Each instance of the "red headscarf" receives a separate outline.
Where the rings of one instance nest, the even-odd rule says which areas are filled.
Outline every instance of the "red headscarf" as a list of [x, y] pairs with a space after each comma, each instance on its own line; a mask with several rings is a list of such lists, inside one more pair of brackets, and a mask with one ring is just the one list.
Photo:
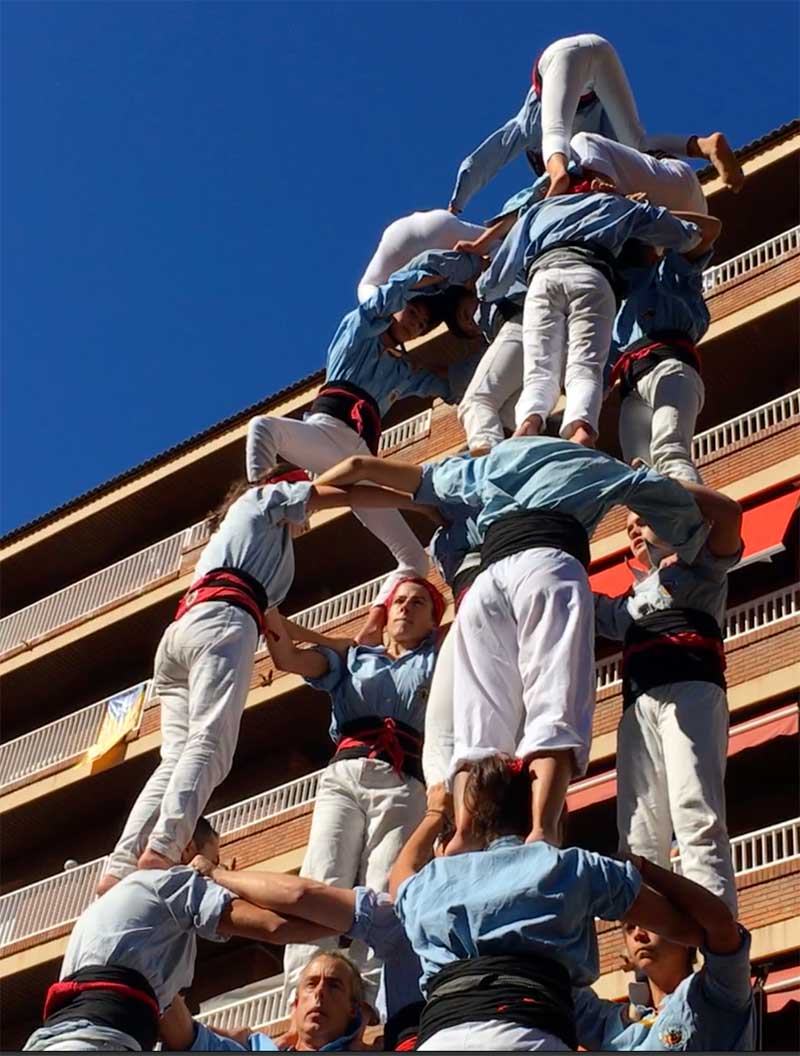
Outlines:
[[413, 577], [409, 576], [398, 581], [394, 586], [384, 603], [387, 613], [393, 601], [397, 591], [404, 583], [413, 583], [421, 586], [429, 593], [433, 607], [434, 620], [437, 625], [440, 623], [446, 608], [445, 598], [437, 588], [429, 581], [421, 577]]
[[283, 482], [310, 482], [309, 474], [304, 469], [292, 469], [285, 472], [276, 474], [265, 478], [264, 485], [271, 485]]

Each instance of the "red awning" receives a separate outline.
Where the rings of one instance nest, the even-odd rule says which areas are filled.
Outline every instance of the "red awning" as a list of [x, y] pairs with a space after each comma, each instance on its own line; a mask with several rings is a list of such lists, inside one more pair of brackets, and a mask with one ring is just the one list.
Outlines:
[[[793, 703], [759, 717], [736, 725], [731, 728], [727, 753], [729, 757], [769, 741], [776, 737], [796, 735], [800, 728], [800, 714], [797, 703]], [[615, 797], [617, 792], [617, 770], [613, 770], [573, 783], [567, 795], [568, 811], [573, 812]]]
[[[767, 559], [784, 549], [783, 541], [800, 497], [800, 489], [795, 487], [792, 491], [762, 503], [744, 512], [742, 524], [742, 536], [744, 547], [742, 559], [736, 567], [740, 568], [753, 562]], [[614, 563], [603, 569], [590, 575], [590, 581], [593, 591], [613, 597], [617, 597], [627, 592], [632, 585], [633, 580], [625, 559], [628, 555], [627, 550], [619, 553]]]
[[767, 1012], [778, 1012], [791, 1001], [800, 1001], [800, 966], [794, 966], [776, 971], [771, 971], [767, 977], [764, 989], [767, 1000]]

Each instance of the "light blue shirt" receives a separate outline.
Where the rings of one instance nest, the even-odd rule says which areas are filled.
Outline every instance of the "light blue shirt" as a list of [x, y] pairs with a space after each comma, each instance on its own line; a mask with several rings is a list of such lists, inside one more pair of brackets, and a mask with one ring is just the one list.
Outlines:
[[222, 887], [188, 867], [176, 866], [169, 870], [139, 870], [129, 875], [99, 899], [91, 903], [78, 919], [71, 933], [61, 968], [62, 979], [87, 966], [119, 966], [138, 971], [152, 986], [162, 1011], [170, 1005], [176, 993], [190, 985], [194, 975], [197, 935], [215, 941], [226, 941], [218, 932], [220, 918], [234, 896]]
[[[457, 391], [463, 383], [463, 367], [457, 364], [449, 369], [447, 379], [441, 378], [429, 371], [413, 369], [407, 360], [390, 356], [381, 339], [392, 323], [392, 316], [416, 296], [436, 294], [451, 284], [462, 285], [479, 274], [481, 264], [478, 257], [466, 253], [428, 251], [417, 256], [402, 270], [394, 273], [373, 295], [343, 318], [328, 350], [326, 382], [346, 381], [358, 386], [376, 400], [382, 417], [396, 401], [407, 396], [437, 396], [448, 402], [459, 399], [459, 395], [451, 390], [451, 382]], [[417, 290], [413, 289], [421, 280], [431, 275], [442, 276], [446, 282]]]
[[482, 537], [477, 524], [477, 510], [459, 503], [453, 504], [439, 504], [439, 511], [448, 523], [437, 528], [428, 545], [428, 550], [440, 574], [450, 587], [467, 554], [480, 549]]
[[419, 646], [395, 659], [389, 656], [383, 647], [351, 646], [344, 657], [328, 647], [317, 647], [329, 662], [328, 672], [319, 678], [306, 680], [312, 687], [329, 692], [332, 706], [331, 738], [338, 743], [341, 725], [355, 719], [372, 718], [394, 718], [422, 733], [424, 727], [425, 711], [436, 658], [435, 636], [430, 636]]
[[627, 911], [638, 895], [642, 879], [631, 863], [622, 863], [579, 848], [560, 850], [543, 841], [525, 846], [519, 838], [511, 836], [495, 840], [486, 850], [435, 859], [400, 885], [395, 909], [424, 968], [421, 983], [423, 991], [438, 971], [455, 961], [489, 955], [538, 955], [557, 961], [567, 970], [574, 985], [585, 985], [599, 977], [599, 957], [593, 917], [618, 921]]
[[656, 1010], [637, 1006], [642, 1019], [629, 1024], [625, 1005], [598, 998], [590, 988], [574, 992], [578, 1043], [591, 1050], [614, 1051], [677, 1051], [708, 1052], [753, 1051], [755, 1046], [753, 1001], [750, 983], [750, 934], [743, 929], [741, 948], [733, 954], [719, 955], [702, 948], [704, 963], [702, 968], [686, 977]]
[[631, 343], [657, 332], [667, 330], [682, 331], [695, 344], [701, 340], [710, 325], [710, 314], [703, 295], [702, 275], [713, 254], [711, 250], [695, 260], [689, 260], [682, 254], [669, 249], [660, 261], [649, 267], [624, 269], [622, 273], [627, 285], [626, 295], [614, 324], [614, 345], [622, 349]]
[[350, 939], [362, 941], [372, 949], [376, 956], [383, 961], [380, 987], [377, 999], [377, 1009], [383, 1021], [387, 1021], [408, 1006], [423, 1001], [419, 986], [421, 967], [419, 959], [413, 950], [388, 894], [376, 892], [370, 888], [360, 886], [354, 888], [355, 899], [354, 924], [347, 934]]
[[565, 440], [548, 437], [511, 438], [496, 445], [488, 455], [476, 458], [464, 454], [422, 466], [422, 481], [414, 499], [423, 503], [459, 502], [478, 510], [477, 529], [482, 539], [488, 527], [503, 516], [521, 510], [557, 510], [575, 517], [590, 534], [609, 508], [622, 504], [634, 510], [687, 560], [694, 559], [708, 532], [694, 498], [680, 485], [647, 468], [633, 469], [610, 456]]
[[232, 504], [219, 527], [204, 548], [196, 565], [195, 578], [199, 578], [214, 568], [238, 568], [254, 577], [265, 588], [270, 608], [282, 604], [292, 584], [295, 570], [293, 545], [290, 524], [303, 524], [307, 517], [307, 504], [313, 486], [309, 483], [295, 483], [281, 482], [273, 485], [251, 487]]
[[597, 245], [616, 257], [627, 240], [631, 238], [685, 253], [694, 248], [701, 240], [699, 228], [693, 223], [675, 218], [666, 208], [633, 202], [621, 195], [592, 192], [557, 196], [535, 204], [518, 219], [478, 283], [479, 296], [486, 301], [494, 301], [506, 296], [515, 281], [526, 282], [530, 263], [548, 249], [565, 241], [589, 245]]
[[595, 613], [596, 633], [611, 640], [623, 640], [633, 622], [655, 612], [673, 609], [695, 609], [711, 615], [722, 629], [725, 616], [728, 588], [728, 572], [741, 560], [742, 548], [734, 554], [724, 557], [716, 557], [705, 545], [692, 563], [687, 563], [681, 560], [664, 568], [654, 568], [648, 573], [631, 566], [634, 582], [631, 593], [617, 598], [595, 593]]
[[[539, 153], [541, 149], [541, 102], [535, 89], [531, 87], [519, 112], [480, 144], [460, 165], [450, 203], [462, 211], [471, 198], [490, 182], [500, 169], [528, 150]], [[598, 133], [609, 139], [617, 138], [610, 121], [598, 99], [577, 111], [573, 120], [573, 133], [582, 132]]]
[[[202, 1024], [195, 1022], [195, 1037], [189, 1051], [209, 1052], [214, 1051], [296, 1051], [294, 1050], [281, 1050], [270, 1036], [260, 1031], [249, 1034], [246, 1045], [235, 1040], [216, 1033], [214, 1030]], [[321, 1047], [317, 1051], [323, 1052], [332, 1051], [350, 1051], [353, 1038], [361, 1026], [360, 1020], [349, 1033]]]

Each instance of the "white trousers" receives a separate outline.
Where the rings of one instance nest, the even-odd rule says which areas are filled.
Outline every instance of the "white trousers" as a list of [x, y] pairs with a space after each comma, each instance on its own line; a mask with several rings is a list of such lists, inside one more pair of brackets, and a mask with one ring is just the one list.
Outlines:
[[462, 604], [455, 622], [454, 745], [452, 773], [464, 762], [503, 752], [523, 758], [535, 752], [572, 750], [575, 775], [584, 773], [588, 760], [595, 695], [594, 656], [594, 603], [586, 571], [575, 558], [557, 549], [539, 548], [524, 551], [496, 562], [478, 576]]
[[[426, 805], [425, 789], [421, 781], [399, 774], [386, 762], [361, 758], [331, 762], [321, 777], [313, 814], [308, 844], [300, 875], [342, 888], [365, 885], [378, 892], [386, 890], [390, 871], [401, 849], [422, 818]], [[296, 944], [287, 947], [284, 956], [285, 989], [288, 995], [316, 946]], [[356, 942], [349, 953], [362, 965], [377, 966], [364, 945]], [[324, 940], [319, 946], [336, 946], [335, 940]]]
[[620, 142], [642, 151], [661, 150], [671, 154], [685, 155], [689, 137], [664, 134], [647, 135], [641, 123], [628, 79], [616, 51], [608, 41], [596, 34], [581, 34], [555, 41], [545, 49], [539, 60], [539, 70], [542, 80], [541, 116], [542, 130], [542, 152], [546, 162], [554, 153], [562, 153], [569, 159], [573, 123], [581, 95], [592, 89], [599, 99]]
[[452, 625], [438, 651], [425, 714], [425, 733], [422, 756], [422, 765], [427, 787], [448, 781], [452, 760], [454, 741], [453, 721], [454, 703], [454, 673], [455, 633]]
[[212, 794], [230, 771], [238, 738], [241, 716], [249, 689], [259, 632], [251, 615], [221, 601], [197, 604], [165, 631], [158, 648], [154, 669], [154, 689], [161, 702], [161, 762], [137, 797], [106, 871], [121, 878], [136, 869], [138, 857], [147, 847], [177, 862], [193, 835], [194, 829]]
[[624, 713], [618, 732], [618, 774], [617, 819], [621, 852], [639, 854], [668, 869], [673, 830], [681, 856], [681, 873], [724, 899], [736, 914], [736, 888], [726, 825], [724, 780], [727, 754], [729, 714], [725, 691], [707, 682], [685, 681], [659, 686], [640, 696]]
[[446, 1028], [437, 1032], [419, 1047], [419, 1051], [447, 1051], [451, 1052], [468, 1051], [571, 1051], [558, 1037], [536, 1029], [498, 1020], [471, 1022], [455, 1027]]
[[521, 319], [505, 321], [496, 336], [483, 355], [458, 407], [458, 416], [466, 435], [469, 449], [493, 447], [505, 438], [504, 427], [514, 430], [514, 406], [522, 387], [523, 375], [523, 350], [522, 323]]
[[623, 195], [643, 191], [652, 205], [662, 206], [674, 211], [687, 211], [707, 215], [708, 208], [701, 186], [694, 170], [688, 162], [675, 158], [658, 158], [595, 133], [581, 132], [573, 136], [570, 142], [571, 157], [584, 167], [609, 178]]
[[666, 476], [702, 483], [702, 479], [693, 461], [692, 444], [697, 418], [704, 402], [704, 386], [698, 371], [677, 359], [669, 359], [661, 362], [639, 380], [634, 390], [621, 403], [619, 419], [619, 437], [624, 460], [629, 463], [636, 457]]
[[[246, 459], [248, 480], [257, 480], [274, 464], [279, 456], [315, 474], [321, 473], [353, 454], [371, 454], [365, 442], [349, 425], [327, 414], [313, 414], [304, 420], [276, 417], [260, 416], [251, 420], [248, 430]], [[406, 574], [425, 577], [429, 569], [429, 557], [398, 509], [353, 510], [360, 521], [387, 546], [397, 561], [399, 570]]]
[[568, 439], [581, 421], [597, 432], [603, 393], [603, 370], [608, 357], [616, 308], [614, 295], [608, 280], [595, 267], [572, 263], [543, 268], [534, 272], [525, 299], [523, 320], [524, 384], [516, 409], [516, 424], [536, 413], [544, 423], [558, 402], [563, 377], [566, 398], [561, 435]]
[[113, 1028], [95, 1025], [86, 1020], [77, 1020], [73, 1022], [65, 1021], [51, 1028], [43, 1027], [35, 1031], [26, 1042], [23, 1051], [108, 1051], [112, 1052], [129, 1051], [141, 1051], [141, 1046], [133, 1037]]

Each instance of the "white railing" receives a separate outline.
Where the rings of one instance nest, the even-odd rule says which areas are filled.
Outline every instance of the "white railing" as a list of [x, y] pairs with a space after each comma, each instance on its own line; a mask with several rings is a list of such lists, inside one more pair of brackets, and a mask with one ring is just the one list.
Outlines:
[[783, 424], [800, 415], [800, 389], [796, 389], [763, 405], [700, 433], [694, 437], [692, 450], [695, 463], [700, 464], [712, 457], [745, 440], [750, 439], [771, 428]]
[[209, 816], [209, 820], [221, 837], [226, 837], [253, 824], [261, 822], [292, 809], [312, 803], [316, 797], [320, 777], [324, 771], [319, 770], [213, 813]]
[[203, 520], [186, 529], [184, 533], [183, 550], [190, 550], [204, 542], [208, 539], [208, 520]]
[[796, 226], [718, 265], [703, 272], [703, 291], [707, 292], [723, 284], [738, 278], [750, 271], [764, 264], [775, 262], [781, 257], [797, 249], [800, 245], [800, 226]]
[[386, 430], [382, 433], [379, 450], [381, 454], [420, 439], [428, 435], [431, 430], [432, 410], [430, 408]]
[[182, 530], [67, 587], [3, 618], [0, 622], [0, 656], [20, 645], [30, 645], [39, 638], [78, 619], [85, 618], [112, 603], [134, 594], [156, 581], [179, 571], [181, 555], [186, 531]]
[[[733, 838], [730, 840], [734, 874], [738, 877], [768, 866], [792, 860], [800, 857], [800, 817]], [[675, 854], [671, 860], [672, 868], [680, 873], [680, 854]]]
[[0, 897], [0, 949], [7, 946], [74, 922], [92, 900], [96, 886], [103, 873], [107, 858], [103, 857], [6, 894]]
[[371, 606], [391, 572], [378, 577], [293, 615], [291, 619], [309, 629], [314, 630], [324, 625], [347, 617], [364, 608]]
[[[789, 586], [727, 610], [723, 626], [723, 636], [726, 642], [730, 641], [754, 631], [773, 626], [791, 618], [800, 612], [800, 582]], [[621, 653], [617, 653], [595, 664], [597, 691], [619, 684], [621, 680]]]
[[106, 713], [109, 701], [145, 688], [145, 702], [152, 698], [152, 679], [124, 690], [113, 694], [82, 709], [15, 739], [0, 745], [0, 793], [5, 788], [23, 779], [28, 778], [54, 765], [82, 755], [94, 744]]
[[[195, 1019], [215, 1029], [230, 1030], [246, 1027], [265, 1030], [287, 1018], [289, 1014], [288, 996], [282, 984], [259, 994], [244, 998], [237, 999], [216, 1009], [196, 1015]], [[364, 974], [364, 980], [370, 988], [376, 988], [379, 984], [380, 970], [374, 970]]]

